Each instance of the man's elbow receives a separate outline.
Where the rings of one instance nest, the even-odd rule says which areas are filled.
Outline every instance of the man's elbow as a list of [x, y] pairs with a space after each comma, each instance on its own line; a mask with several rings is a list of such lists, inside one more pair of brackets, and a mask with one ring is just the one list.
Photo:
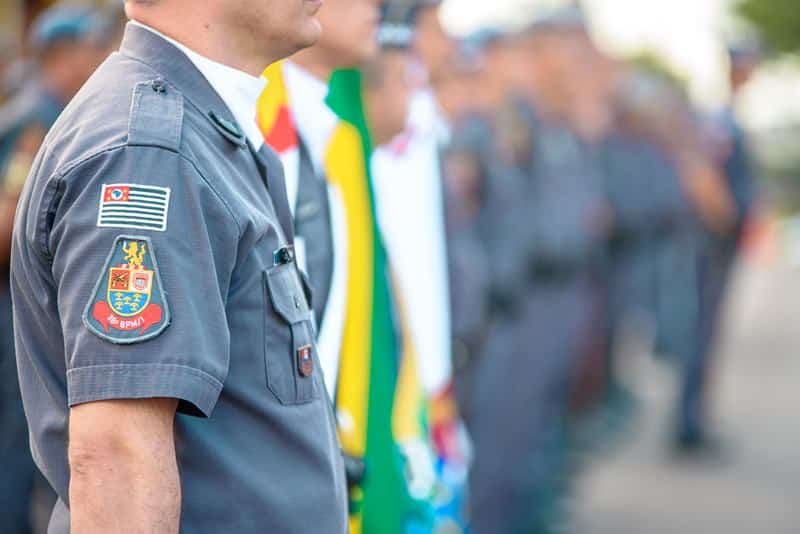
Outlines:
[[68, 456], [71, 477], [72, 481], [103, 476], [113, 476], [114, 472], [124, 471], [126, 467], [134, 463], [139, 454], [135, 443], [125, 443], [125, 439], [119, 434], [113, 435], [97, 432], [84, 434], [79, 438], [71, 438], [69, 443]]

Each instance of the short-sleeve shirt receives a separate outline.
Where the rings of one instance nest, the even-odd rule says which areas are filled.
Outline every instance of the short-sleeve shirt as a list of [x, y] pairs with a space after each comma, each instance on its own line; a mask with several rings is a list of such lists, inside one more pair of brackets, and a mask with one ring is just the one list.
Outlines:
[[20, 381], [36, 462], [59, 496], [50, 524], [50, 533], [69, 532], [67, 423], [70, 406], [99, 400], [165, 397], [179, 399], [175, 442], [182, 486], [181, 532], [345, 532], [347, 527], [346, 488], [334, 421], [317, 355], [307, 291], [291, 255], [291, 230], [284, 232], [280, 214], [288, 211], [285, 195], [270, 187], [283, 177], [275, 154], [254, 152], [217, 93], [182, 52], [145, 28], [129, 26], [120, 52], [110, 57], [69, 105], [45, 140], [21, 197], [14, 233], [11, 276]]

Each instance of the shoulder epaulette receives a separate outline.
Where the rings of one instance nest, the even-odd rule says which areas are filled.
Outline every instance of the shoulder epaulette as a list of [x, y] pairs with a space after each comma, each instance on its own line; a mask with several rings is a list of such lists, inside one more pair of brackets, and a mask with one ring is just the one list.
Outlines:
[[184, 107], [183, 95], [176, 89], [168, 84], [163, 80], [157, 79], [139, 83], [134, 87], [129, 120], [128, 137], [128, 145], [157, 146], [176, 151], [180, 148]]

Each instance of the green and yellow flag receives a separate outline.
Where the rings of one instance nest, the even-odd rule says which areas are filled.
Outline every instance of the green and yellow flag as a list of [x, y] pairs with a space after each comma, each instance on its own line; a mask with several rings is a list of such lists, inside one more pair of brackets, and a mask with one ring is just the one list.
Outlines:
[[[367, 467], [360, 517], [356, 517], [351, 525], [353, 532], [378, 533], [401, 533], [413, 517], [418, 523], [425, 508], [411, 498], [405, 473], [406, 459], [401, 453], [398, 444], [422, 432], [422, 395], [417, 376], [410, 336], [405, 335], [400, 304], [392, 290], [390, 265], [378, 227], [369, 161], [372, 149], [361, 97], [361, 74], [354, 70], [336, 71], [331, 78], [327, 103], [341, 121], [333, 135], [326, 166], [331, 180], [338, 181], [347, 207], [348, 226], [352, 229], [349, 238], [350, 261], [358, 264], [358, 271], [364, 274], [353, 281], [350, 294], [358, 297], [352, 303], [367, 310], [357, 325], [350, 322], [350, 306], [342, 350], [336, 404], [340, 412], [354, 408], [367, 418], [353, 417], [366, 432], [342, 433], [344, 449], [361, 451]], [[362, 382], [364, 368], [369, 370], [366, 384]]]
[[[341, 202], [345, 218], [347, 262], [345, 319], [339, 354], [335, 404], [339, 421], [339, 438], [346, 453], [365, 461], [366, 475], [362, 486], [354, 491], [350, 528], [352, 533], [383, 534], [406, 533], [410, 524], [423, 525], [432, 520], [427, 496], [410, 488], [414, 472], [408, 449], [418, 453], [420, 448], [405, 445], [425, 443], [424, 406], [411, 339], [402, 319], [401, 303], [393, 289], [388, 258], [378, 227], [369, 161], [372, 147], [362, 105], [360, 72], [353, 70], [336, 71], [330, 81], [326, 103], [339, 119], [328, 141], [322, 161], [329, 186], [338, 193], [331, 197]], [[297, 128], [293, 122], [291, 109], [304, 103], [290, 101], [280, 63], [265, 72], [269, 84], [259, 104], [258, 121], [268, 143], [282, 153], [290, 152], [297, 143]]]

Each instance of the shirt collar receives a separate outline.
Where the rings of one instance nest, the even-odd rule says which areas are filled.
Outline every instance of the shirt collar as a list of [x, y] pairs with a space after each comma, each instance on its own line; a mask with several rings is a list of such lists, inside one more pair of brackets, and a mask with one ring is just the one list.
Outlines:
[[154, 29], [137, 21], [131, 21], [132, 25], [138, 26], [152, 32], [173, 45], [186, 55], [189, 59], [202, 74], [224, 102], [253, 146], [257, 151], [263, 145], [264, 140], [256, 121], [258, 100], [268, 81], [262, 77], [255, 77], [236, 69], [209, 59], [193, 51], [182, 44]]

